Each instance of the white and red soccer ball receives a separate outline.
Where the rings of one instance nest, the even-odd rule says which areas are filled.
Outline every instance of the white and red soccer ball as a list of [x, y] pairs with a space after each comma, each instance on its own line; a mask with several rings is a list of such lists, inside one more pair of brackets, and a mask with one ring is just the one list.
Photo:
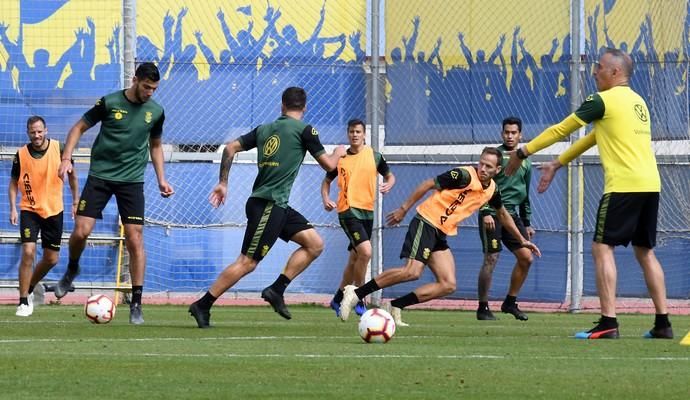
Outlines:
[[396, 327], [393, 317], [385, 310], [377, 308], [373, 308], [368, 310], [361, 316], [359, 324], [359, 333], [362, 339], [368, 343], [386, 343], [392, 338], [395, 333]]
[[101, 294], [97, 294], [88, 298], [85, 305], [85, 315], [88, 320], [95, 324], [107, 324], [115, 317], [115, 306], [112, 300], [108, 297]]

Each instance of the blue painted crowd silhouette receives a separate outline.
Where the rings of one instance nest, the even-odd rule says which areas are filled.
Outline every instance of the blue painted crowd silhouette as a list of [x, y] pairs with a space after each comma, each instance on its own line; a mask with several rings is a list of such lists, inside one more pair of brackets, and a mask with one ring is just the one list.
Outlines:
[[[274, 116], [282, 88], [289, 85], [303, 85], [311, 95], [309, 115], [311, 121], [321, 127], [324, 142], [339, 142], [343, 123], [353, 117], [363, 118], [365, 113], [366, 76], [361, 67], [366, 59], [361, 32], [342, 33], [336, 36], [324, 36], [323, 28], [327, 15], [325, 1], [310, 35], [301, 35], [293, 24], [284, 24], [280, 31], [276, 24], [282, 17], [281, 10], [269, 5], [263, 17], [266, 26], [261, 33], [254, 29], [254, 16], [251, 6], [240, 7], [233, 11], [247, 20], [246, 26], [230, 26], [224, 8], [217, 10], [215, 24], [194, 32], [195, 42], [183, 45], [184, 22], [190, 10], [183, 7], [175, 14], [168, 11], [160, 22], [164, 40], [161, 49], [143, 34], [137, 37], [137, 62], [150, 61], [157, 63], [164, 78], [156, 98], [165, 106], [168, 118], [166, 140], [187, 144], [220, 143]], [[570, 108], [571, 41], [569, 34], [552, 38], [547, 54], [537, 54], [529, 49], [544, 46], [522, 36], [520, 25], [497, 37], [495, 48], [471, 48], [462, 29], [453, 39], [439, 37], [429, 55], [416, 48], [422, 24], [420, 16], [411, 20], [411, 33], [392, 43], [387, 62], [386, 120], [387, 144], [491, 143], [495, 141], [495, 123], [508, 114], [520, 115], [524, 120], [528, 136], [566, 115]], [[121, 72], [120, 26], [113, 27], [107, 44], [109, 63], [96, 65], [96, 26], [91, 18], [86, 18], [84, 27], [76, 27], [74, 43], [53, 64], [48, 49], [36, 49], [30, 63], [23, 51], [23, 38], [9, 39], [7, 22], [0, 22], [0, 42], [8, 54], [5, 66], [0, 65], [0, 97], [4, 115], [19, 115], [18, 125], [26, 115], [35, 113], [58, 117], [83, 112], [85, 106], [104, 94], [122, 87]], [[637, 66], [631, 84], [649, 103], [656, 122], [657, 138], [684, 138], [688, 117], [686, 68], [690, 45], [687, 41], [690, 20], [685, 16], [684, 43], [660, 55], [655, 47], [650, 15], [640, 23], [639, 32], [630, 48], [626, 41], [616, 42], [609, 35], [606, 17], [614, 3], [605, 1], [603, 13], [599, 4], [587, 18], [585, 50], [587, 71], [582, 80], [586, 93], [595, 91], [594, 81], [588, 76], [599, 54], [608, 46], [629, 51]], [[204, 40], [204, 33], [222, 31], [225, 47], [214, 53]], [[443, 54], [460, 54], [460, 64], [443, 66], [442, 46], [451, 46]], [[199, 52], [208, 65], [208, 79], [202, 79], [197, 61]], [[345, 61], [342, 56], [347, 48], [354, 58]], [[207, 128], [217, 120], [222, 127]]]

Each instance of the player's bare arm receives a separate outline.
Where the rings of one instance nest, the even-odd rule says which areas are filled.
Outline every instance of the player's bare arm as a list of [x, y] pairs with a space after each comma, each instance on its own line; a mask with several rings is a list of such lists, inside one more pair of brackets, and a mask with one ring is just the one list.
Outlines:
[[538, 193], [544, 193], [549, 187], [556, 173], [562, 166], [558, 159], [555, 159], [551, 161], [544, 163], [538, 167], [541, 173], [541, 174], [537, 190]]
[[223, 151], [220, 164], [219, 178], [219, 182], [212, 190], [209, 196], [209, 203], [215, 208], [224, 203], [227, 193], [227, 188], [229, 173], [235, 154], [244, 150], [239, 140], [234, 140], [226, 145]]
[[337, 168], [338, 163], [339, 159], [346, 155], [346, 148], [342, 145], [336, 146], [331, 154], [324, 153], [320, 155], [317, 159], [317, 161], [322, 168], [327, 171], [331, 171]]
[[18, 214], [17, 210], [16, 201], [18, 190], [18, 180], [11, 178], [9, 181], [8, 193], [10, 209], [10, 222], [13, 226], [18, 224]]
[[65, 174], [72, 171], [72, 154], [78, 143], [81, 137], [91, 126], [83, 119], [79, 119], [73, 126], [68, 133], [61, 158], [61, 162], [58, 171], [58, 175], [64, 179]]
[[75, 168], [72, 168], [68, 173], [68, 181], [72, 198], [71, 214], [73, 221], [76, 215], [79, 199], [79, 193], [78, 176]]
[[401, 206], [394, 210], [386, 216], [387, 225], [392, 226], [398, 225], [404, 218], [406, 214], [412, 206], [424, 196], [427, 192], [435, 187], [435, 179], [427, 179], [418, 186], [409, 197], [409, 198], [402, 203]]
[[383, 178], [383, 181], [379, 187], [379, 189], [380, 193], [385, 194], [389, 192], [395, 184], [396, 180], [396, 179], [393, 173], [392, 172], [388, 174]]
[[336, 203], [330, 199], [330, 193], [331, 179], [326, 178], [322, 181], [321, 190], [322, 202], [326, 211], [331, 211], [337, 207]]
[[164, 170], [164, 156], [162, 148], [162, 142], [161, 138], [153, 138], [149, 140], [150, 153], [152, 162], [157, 178], [160, 194], [162, 197], [167, 198], [174, 194], [174, 190], [170, 184], [166, 181]]
[[528, 248], [533, 253], [540, 257], [541, 253], [538, 247], [534, 244], [525, 238], [524, 238], [515, 224], [512, 217], [505, 208], [506, 207], [502, 207], [497, 210], [497, 217], [501, 223], [510, 233], [514, 237], [518, 239], [521, 243], [522, 247]]

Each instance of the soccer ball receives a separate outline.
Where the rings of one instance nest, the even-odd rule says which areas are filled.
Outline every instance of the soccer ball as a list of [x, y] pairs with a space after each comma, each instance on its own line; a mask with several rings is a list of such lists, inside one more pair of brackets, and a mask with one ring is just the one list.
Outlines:
[[107, 324], [115, 317], [115, 306], [112, 300], [106, 296], [101, 294], [95, 295], [88, 298], [85, 305], [85, 315], [88, 320], [95, 324]]
[[362, 339], [368, 343], [386, 343], [392, 338], [396, 330], [396, 326], [392, 316], [385, 310], [377, 308], [373, 308], [368, 310], [361, 316], [359, 324], [359, 333]]

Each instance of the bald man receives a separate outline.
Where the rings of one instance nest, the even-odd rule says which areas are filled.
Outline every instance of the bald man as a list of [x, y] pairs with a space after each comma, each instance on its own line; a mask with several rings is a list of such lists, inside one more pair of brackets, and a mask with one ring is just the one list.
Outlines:
[[557, 170], [593, 146], [598, 146], [605, 179], [604, 193], [599, 204], [592, 247], [598, 292], [601, 308], [601, 319], [590, 331], [576, 333], [575, 337], [583, 339], [614, 339], [619, 337], [618, 323], [616, 317], [616, 291], [617, 271], [614, 255], [614, 246], [632, 244], [635, 256], [643, 271], [645, 281], [656, 310], [655, 326], [643, 336], [647, 338], [673, 339], [673, 333], [668, 315], [664, 272], [654, 253], [656, 238], [660, 184], [660, 178], [651, 141], [650, 115], [645, 101], [628, 86], [633, 70], [632, 58], [623, 51], [609, 48], [601, 56], [593, 74], [599, 91], [589, 96], [576, 111], [557, 124], [550, 127], [513, 154], [506, 168], [506, 175], [511, 175], [528, 156], [551, 145], [590, 123], [594, 125], [590, 133], [576, 142], [557, 159], [544, 165], [538, 191], [543, 192], [547, 189]]

